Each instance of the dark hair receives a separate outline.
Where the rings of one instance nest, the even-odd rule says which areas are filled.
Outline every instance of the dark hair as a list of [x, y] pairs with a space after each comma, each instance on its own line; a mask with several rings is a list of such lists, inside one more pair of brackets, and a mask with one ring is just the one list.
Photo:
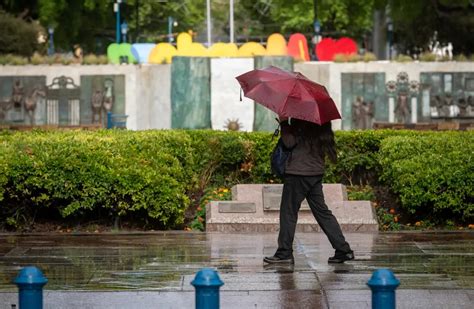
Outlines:
[[312, 150], [315, 145], [320, 154], [323, 159], [327, 156], [332, 162], [336, 163], [337, 159], [337, 155], [335, 142], [334, 133], [332, 129], [331, 122], [320, 125], [310, 122], [296, 119], [292, 119], [291, 124], [298, 133], [297, 134], [306, 140], [310, 142]]

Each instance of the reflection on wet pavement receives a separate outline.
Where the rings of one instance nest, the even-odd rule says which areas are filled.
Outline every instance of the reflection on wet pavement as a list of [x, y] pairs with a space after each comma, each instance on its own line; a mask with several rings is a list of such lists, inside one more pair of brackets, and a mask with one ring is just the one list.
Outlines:
[[[357, 255], [355, 260], [344, 264], [327, 264], [327, 258], [334, 253], [324, 234], [316, 233], [298, 233], [295, 242], [295, 265], [264, 265], [262, 260], [264, 256], [272, 255], [276, 249], [276, 233], [246, 234], [230, 234], [179, 232], [156, 232], [158, 233], [59, 235], [0, 235], [0, 291], [17, 291], [11, 282], [21, 268], [27, 265], [35, 265], [41, 269], [48, 279], [47, 290], [78, 291], [159, 291], [191, 293], [195, 290], [189, 283], [201, 267], [215, 267], [225, 284], [220, 290], [224, 293], [230, 293], [227, 299], [246, 297], [251, 300], [261, 297], [274, 297], [279, 305], [299, 303], [319, 307], [323, 297], [327, 297], [326, 302], [343, 305], [347, 301], [334, 291], [343, 291], [357, 302], [359, 297], [362, 308], [367, 304], [367, 281], [374, 270], [380, 268], [391, 268], [402, 283], [399, 289], [447, 290], [474, 289], [474, 232], [390, 233], [349, 233], [345, 235]], [[276, 304], [270, 300], [267, 305]]]

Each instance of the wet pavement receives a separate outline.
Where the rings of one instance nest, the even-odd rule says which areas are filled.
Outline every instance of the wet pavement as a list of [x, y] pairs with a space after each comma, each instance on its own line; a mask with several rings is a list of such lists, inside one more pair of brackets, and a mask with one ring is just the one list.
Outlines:
[[474, 232], [347, 233], [346, 237], [356, 254], [356, 260], [337, 265], [327, 264], [327, 258], [334, 253], [323, 233], [300, 233], [295, 236], [295, 266], [269, 266], [262, 263], [263, 256], [272, 255], [276, 249], [277, 233], [241, 234], [176, 232], [63, 235], [59, 234], [37, 235], [0, 235], [0, 308], [8, 308], [17, 303], [17, 289], [11, 282], [23, 266], [34, 265], [41, 269], [49, 281], [45, 288], [44, 297], [45, 308], [193, 308], [195, 292], [190, 284], [199, 268], [210, 267], [217, 269], [224, 283], [220, 295], [221, 308], [371, 308], [371, 293], [366, 284], [374, 270], [381, 268], [391, 268], [401, 283], [397, 291], [397, 308], [474, 308]]

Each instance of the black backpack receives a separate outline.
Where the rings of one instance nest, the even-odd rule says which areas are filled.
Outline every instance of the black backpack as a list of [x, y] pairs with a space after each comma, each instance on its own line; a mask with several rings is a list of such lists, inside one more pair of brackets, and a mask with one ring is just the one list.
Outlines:
[[[283, 178], [285, 174], [286, 162], [291, 159], [291, 153], [295, 146], [291, 148], [286, 147], [283, 142], [281, 136], [280, 136], [275, 147], [272, 152], [271, 157], [271, 169], [273, 174], [279, 178]], [[275, 131], [273, 135], [272, 139], [279, 135], [280, 131], [280, 124]]]

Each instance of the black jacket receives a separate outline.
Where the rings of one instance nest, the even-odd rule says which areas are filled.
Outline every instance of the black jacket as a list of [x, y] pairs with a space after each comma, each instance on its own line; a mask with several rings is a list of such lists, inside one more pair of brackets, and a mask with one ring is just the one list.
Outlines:
[[287, 162], [286, 167], [286, 174], [309, 176], [324, 175], [325, 167], [324, 160], [321, 156], [317, 144], [304, 138], [295, 125], [290, 125], [286, 120], [281, 123], [281, 137], [286, 147], [293, 148], [292, 153]]

